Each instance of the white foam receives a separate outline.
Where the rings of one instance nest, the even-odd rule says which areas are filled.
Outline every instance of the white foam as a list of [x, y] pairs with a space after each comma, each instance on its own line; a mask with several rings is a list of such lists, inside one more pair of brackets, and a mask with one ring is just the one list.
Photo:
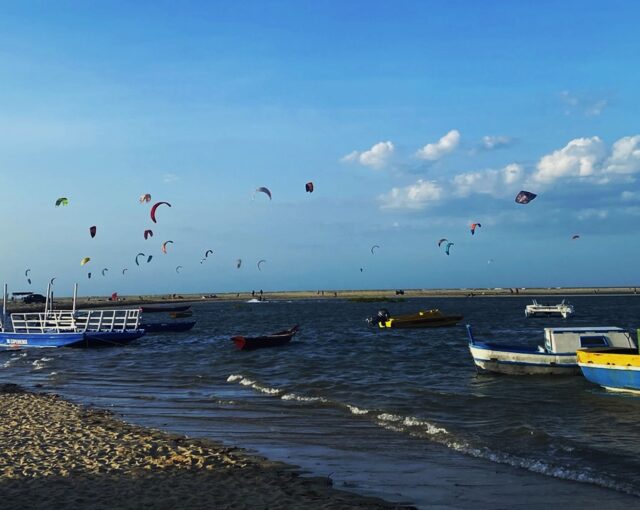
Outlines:
[[347, 404], [347, 407], [353, 415], [364, 415], [369, 413], [370, 411], [366, 409], [359, 408], [355, 406]]
[[227, 382], [235, 382], [244, 378], [245, 377], [239, 374], [233, 374], [229, 376], [228, 375]]
[[292, 393], [287, 393], [280, 398], [283, 400], [290, 401], [292, 400], [302, 402], [321, 402], [325, 403], [329, 401], [322, 397], [311, 397], [303, 396]]
[[403, 421], [403, 417], [396, 415], [395, 415], [388, 413], [382, 413], [378, 415], [377, 414], [377, 418], [382, 421], [387, 422], [396, 422]]

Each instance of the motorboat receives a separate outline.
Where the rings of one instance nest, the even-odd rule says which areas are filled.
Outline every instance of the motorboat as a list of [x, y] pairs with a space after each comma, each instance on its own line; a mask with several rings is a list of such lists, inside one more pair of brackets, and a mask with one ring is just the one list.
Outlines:
[[470, 352], [478, 370], [513, 375], [572, 375], [580, 373], [576, 353], [577, 349], [587, 349], [601, 347], [624, 348], [635, 348], [635, 343], [628, 331], [618, 327], [544, 328], [544, 343], [539, 345], [507, 344], [479, 341], [474, 338], [471, 327], [467, 325]]
[[525, 307], [525, 317], [547, 317], [556, 316], [564, 318], [567, 318], [574, 313], [574, 309], [572, 305], [568, 303], [563, 299], [561, 303], [553, 305], [540, 304], [534, 298], [532, 303]]
[[414, 314], [391, 316], [387, 309], [380, 309], [375, 316], [368, 318], [367, 322], [373, 325], [377, 324], [379, 328], [383, 329], [398, 328], [429, 328], [453, 326], [463, 319], [463, 315], [457, 314], [446, 315], [437, 309], [433, 309], [424, 311], [420, 311]]

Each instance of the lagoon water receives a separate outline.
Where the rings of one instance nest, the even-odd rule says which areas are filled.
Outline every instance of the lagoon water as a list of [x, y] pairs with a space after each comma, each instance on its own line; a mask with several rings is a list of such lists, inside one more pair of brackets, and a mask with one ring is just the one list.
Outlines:
[[[577, 313], [570, 319], [525, 319], [524, 308], [530, 298], [500, 297], [409, 299], [401, 303], [358, 303], [337, 299], [257, 303], [208, 302], [193, 304], [196, 327], [188, 333], [149, 335], [124, 348], [93, 350], [28, 350], [0, 353], [0, 368], [3, 380], [55, 392], [75, 401], [111, 409], [129, 421], [193, 436], [208, 437], [253, 450], [270, 457], [298, 465], [311, 474], [330, 477], [336, 487], [428, 508], [435, 503], [443, 507], [496, 507], [485, 485], [504, 485], [525, 475], [543, 487], [555, 479], [583, 482], [563, 485], [578, 495], [585, 487], [599, 487], [603, 495], [640, 497], [640, 397], [609, 393], [579, 377], [514, 377], [477, 374], [469, 354], [464, 323], [471, 324], [478, 339], [527, 344], [541, 342], [543, 326], [619, 326], [634, 330], [639, 326], [640, 296], [584, 296], [571, 298]], [[432, 308], [465, 315], [463, 323], [455, 328], [387, 331], [369, 327], [364, 320], [382, 306], [397, 314]], [[252, 334], [276, 331], [296, 324], [302, 326], [299, 335], [286, 347], [246, 352], [236, 351], [229, 337], [235, 334]], [[518, 490], [512, 483], [510, 491], [517, 496]]]

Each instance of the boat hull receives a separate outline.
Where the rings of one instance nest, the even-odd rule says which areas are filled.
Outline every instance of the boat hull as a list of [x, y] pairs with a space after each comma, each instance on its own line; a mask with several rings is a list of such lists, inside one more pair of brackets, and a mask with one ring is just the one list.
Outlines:
[[141, 309], [142, 313], [154, 313], [175, 312], [183, 312], [189, 310], [191, 307], [191, 305], [184, 305], [170, 306], [161, 305], [157, 306], [142, 306]]
[[594, 349], [592, 350], [581, 350], [577, 352], [579, 366], [585, 378], [590, 381], [603, 387], [608, 390], [640, 394], [640, 356], [637, 349]]
[[576, 375], [580, 373], [575, 353], [557, 354], [542, 352], [533, 348], [524, 348], [520, 346], [514, 346], [476, 342], [468, 344], [476, 367], [481, 371], [511, 375]]
[[0, 333], [0, 345], [6, 348], [46, 348], [69, 347], [100, 347], [120, 345], [125, 345], [138, 338], [144, 335], [144, 330], [134, 330], [130, 331], [106, 332], [33, 333], [14, 333], [8, 332]]
[[409, 328], [434, 328], [454, 326], [463, 319], [463, 315], [446, 315], [436, 310], [431, 310], [424, 312], [420, 312], [416, 314], [403, 316], [393, 317], [388, 320], [377, 323], [381, 329], [388, 329], [392, 328], [396, 329]]
[[239, 350], [254, 350], [263, 348], [283, 346], [289, 343], [298, 331], [298, 327], [296, 325], [294, 328], [269, 335], [265, 335], [256, 337], [235, 336], [231, 339]]
[[182, 322], [154, 323], [141, 324], [141, 326], [145, 331], [146, 333], [165, 332], [180, 332], [187, 331], [192, 329], [196, 323], [196, 321], [186, 321]]

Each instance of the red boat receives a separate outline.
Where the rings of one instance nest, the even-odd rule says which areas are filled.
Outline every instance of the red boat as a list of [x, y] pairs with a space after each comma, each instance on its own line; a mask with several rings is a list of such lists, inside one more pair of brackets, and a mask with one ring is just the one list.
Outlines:
[[259, 348], [281, 346], [289, 343], [298, 331], [300, 326], [296, 325], [289, 329], [267, 335], [254, 337], [236, 336], [231, 338], [239, 350], [253, 350]]

